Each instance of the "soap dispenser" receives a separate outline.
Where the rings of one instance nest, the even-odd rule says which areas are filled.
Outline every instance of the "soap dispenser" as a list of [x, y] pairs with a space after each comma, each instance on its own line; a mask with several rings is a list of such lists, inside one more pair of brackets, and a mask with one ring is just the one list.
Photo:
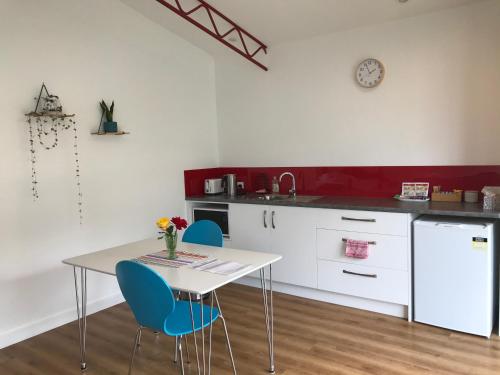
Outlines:
[[274, 176], [272, 180], [272, 193], [275, 194], [279, 194], [280, 189], [279, 188], [279, 184], [278, 180], [276, 176]]

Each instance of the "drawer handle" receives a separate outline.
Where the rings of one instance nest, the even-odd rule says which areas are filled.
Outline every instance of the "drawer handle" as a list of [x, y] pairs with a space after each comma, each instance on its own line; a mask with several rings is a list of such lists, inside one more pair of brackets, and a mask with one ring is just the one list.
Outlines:
[[[368, 244], [371, 245], [375, 245], [378, 243], [375, 241], [368, 241]], [[342, 238], [343, 243], [344, 242], [346, 242], [349, 240], [346, 238]]]
[[276, 228], [275, 223], [274, 216], [275, 218], [275, 212], [273, 209], [271, 217], [271, 223], [272, 229], [275, 229]]
[[343, 272], [343, 273], [351, 275], [366, 277], [373, 278], [377, 278], [377, 274], [368, 274], [360, 273], [349, 271], [344, 269]]
[[265, 228], [269, 227], [267, 225], [267, 219], [266, 221], [267, 214], [267, 210], [264, 210], [263, 213], [263, 224], [264, 228]]
[[376, 219], [364, 219], [356, 218], [346, 217], [342, 216], [341, 219], [347, 221], [352, 221], [369, 222], [376, 222]]

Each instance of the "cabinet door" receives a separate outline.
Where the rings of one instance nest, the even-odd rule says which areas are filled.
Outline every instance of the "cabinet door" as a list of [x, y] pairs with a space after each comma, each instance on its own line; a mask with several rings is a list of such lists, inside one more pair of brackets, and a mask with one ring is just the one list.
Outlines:
[[271, 252], [270, 245], [270, 211], [268, 206], [262, 205], [236, 204], [231, 204], [229, 208], [229, 223], [230, 241], [226, 241], [226, 246], [231, 248], [267, 252]]
[[273, 279], [280, 282], [315, 288], [317, 287], [317, 266], [316, 243], [316, 210], [307, 208], [283, 207], [271, 206], [271, 252], [281, 254], [284, 258], [273, 265]]

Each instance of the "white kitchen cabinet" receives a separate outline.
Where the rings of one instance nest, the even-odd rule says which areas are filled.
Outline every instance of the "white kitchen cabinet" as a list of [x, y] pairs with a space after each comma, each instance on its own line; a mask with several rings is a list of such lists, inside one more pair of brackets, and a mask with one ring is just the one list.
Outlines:
[[[325, 290], [341, 294], [408, 306], [408, 316], [411, 321], [411, 290], [410, 286], [411, 274], [411, 248], [409, 235], [411, 218], [408, 214], [351, 210], [326, 210], [318, 211], [317, 221], [318, 289]], [[369, 241], [369, 256], [365, 259], [350, 258], [345, 256], [345, 246], [348, 239]]]
[[317, 228], [359, 232], [404, 236], [408, 236], [408, 215], [403, 213], [374, 212], [372, 211], [346, 210], [339, 210], [323, 209], [318, 211]]
[[[408, 259], [409, 255], [408, 246], [408, 242], [407, 237], [366, 233], [319, 229], [317, 231], [317, 247], [318, 259], [325, 260], [329, 260], [366, 266], [385, 268], [406, 271], [408, 270]], [[346, 239], [369, 241], [369, 256], [365, 259], [352, 258], [345, 255]]]
[[271, 252], [270, 211], [269, 207], [265, 205], [229, 204], [229, 221], [230, 243], [228, 241], [228, 246], [232, 248], [266, 252]]
[[316, 210], [307, 208], [285, 207], [279, 207], [273, 206], [271, 209], [271, 252], [281, 254], [284, 259], [273, 266], [273, 276], [274, 280], [313, 288], [317, 288], [317, 279], [316, 238], [315, 214]]
[[318, 284], [320, 289], [326, 290], [347, 295], [383, 301], [405, 305], [408, 305], [408, 273], [405, 271], [363, 266], [334, 261], [330, 261], [318, 260]]
[[267, 251], [283, 255], [283, 259], [273, 266], [273, 280], [284, 283], [317, 288], [317, 275], [315, 211], [314, 209], [260, 205], [236, 204], [231, 204], [229, 222], [231, 242], [230, 247], [260, 251]]
[[[276, 253], [282, 255], [283, 259], [273, 265], [273, 280], [278, 282], [275, 289], [288, 293], [402, 317], [407, 314], [408, 320], [412, 321], [412, 294], [411, 223], [415, 215], [400, 213], [337, 209], [295, 207], [266, 204], [229, 203], [229, 236], [224, 245], [231, 248]], [[364, 240], [369, 242], [369, 256], [366, 260], [345, 257], [345, 244], [347, 239]], [[259, 280], [247, 279], [248, 285], [259, 285]], [[259, 271], [248, 276], [259, 277]]]

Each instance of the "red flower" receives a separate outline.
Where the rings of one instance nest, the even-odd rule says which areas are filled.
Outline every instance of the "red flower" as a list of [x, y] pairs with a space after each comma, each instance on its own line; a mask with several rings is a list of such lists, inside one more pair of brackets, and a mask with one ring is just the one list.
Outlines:
[[181, 230], [187, 228], [187, 221], [184, 219], [180, 217], [175, 217], [171, 218], [171, 221], [175, 226], [177, 230]]

